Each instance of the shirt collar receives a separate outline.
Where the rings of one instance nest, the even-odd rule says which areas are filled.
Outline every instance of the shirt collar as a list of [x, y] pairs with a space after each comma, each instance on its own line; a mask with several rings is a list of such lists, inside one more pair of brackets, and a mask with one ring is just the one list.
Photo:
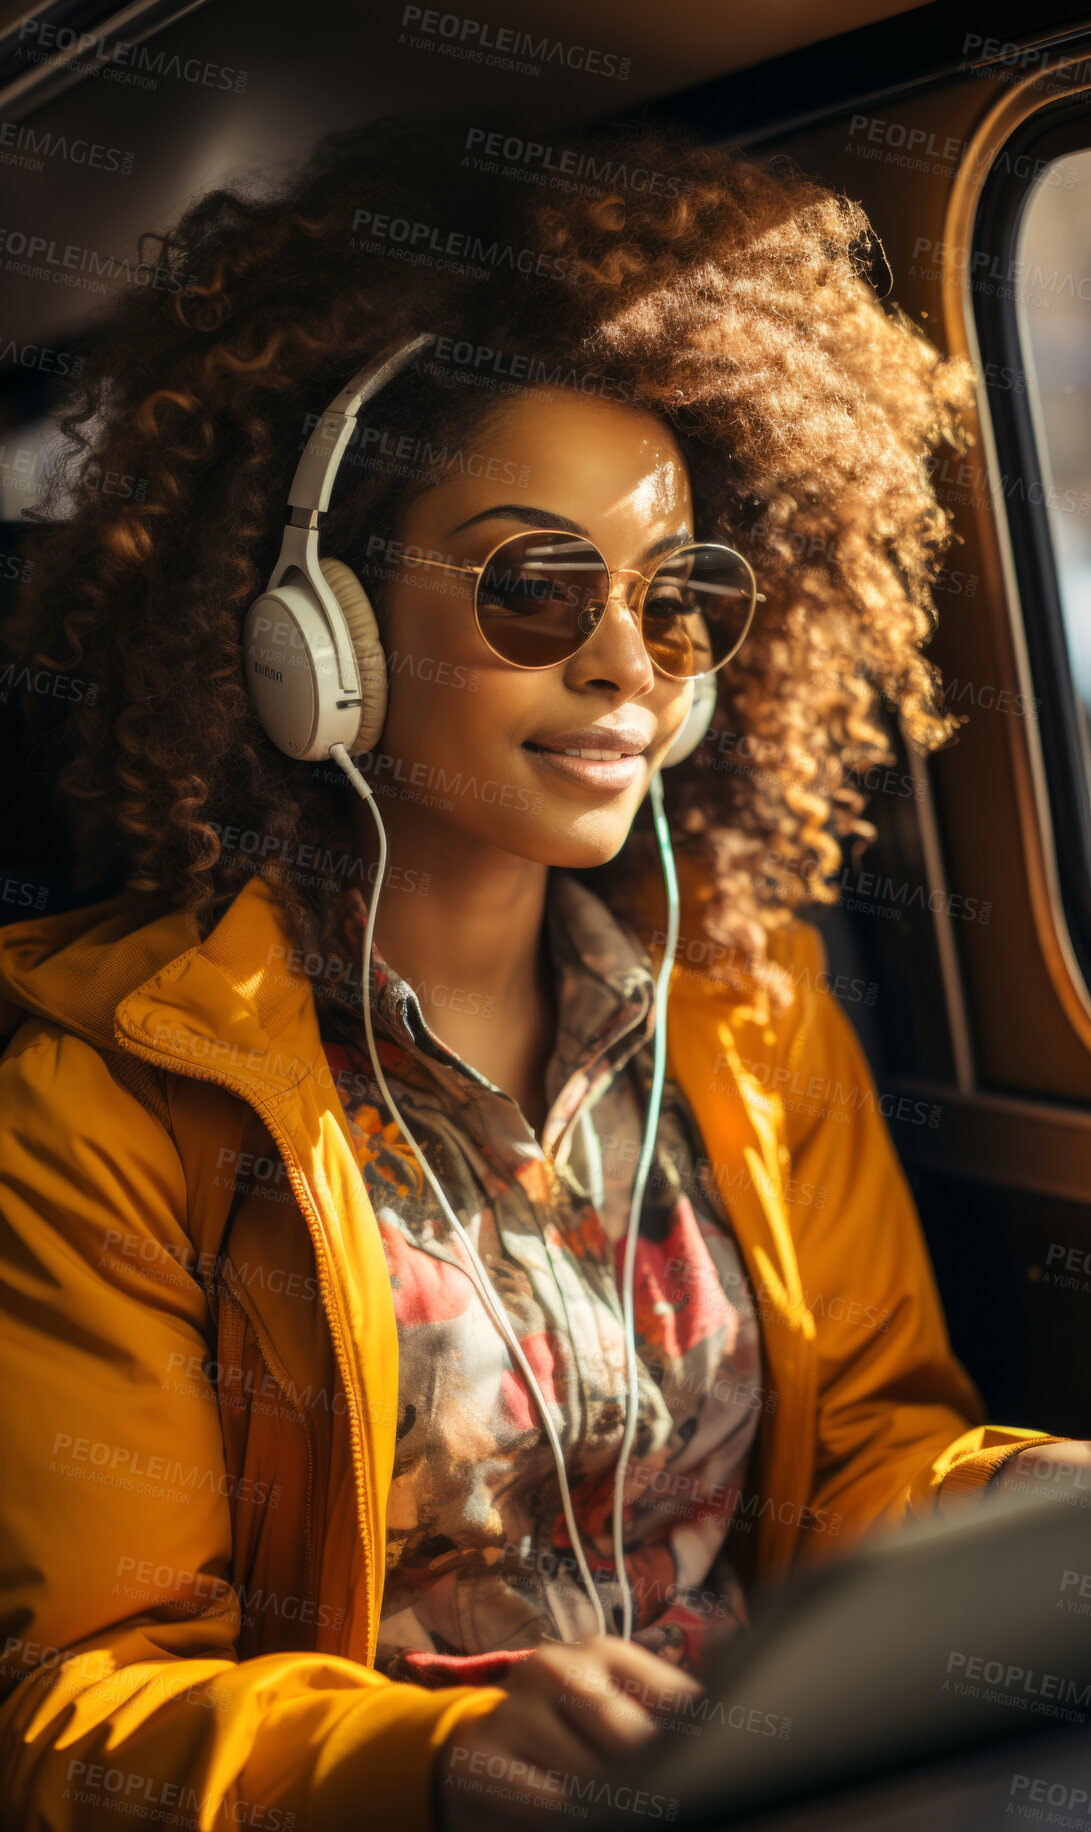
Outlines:
[[[546, 931], [555, 978], [558, 1020], [555, 1043], [546, 1070], [547, 1117], [541, 1134], [542, 1151], [555, 1156], [586, 1099], [594, 1102], [651, 1034], [654, 1027], [654, 980], [649, 957], [635, 933], [619, 922], [605, 902], [569, 871], [554, 867], [549, 874], [546, 898]], [[372, 950], [373, 1024], [453, 1095], [460, 1105], [488, 1115], [488, 1092], [511, 1107], [511, 1101], [429, 1029], [413, 986], [386, 962], [373, 941]], [[360, 889], [354, 885], [345, 892], [345, 938], [350, 960], [358, 962], [366, 923], [366, 905]], [[359, 968], [324, 989], [336, 1005], [361, 1011], [361, 977]]]

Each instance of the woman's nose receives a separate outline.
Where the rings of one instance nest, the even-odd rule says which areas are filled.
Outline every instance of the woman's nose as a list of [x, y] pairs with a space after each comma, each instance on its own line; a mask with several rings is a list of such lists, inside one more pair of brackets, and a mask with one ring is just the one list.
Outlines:
[[593, 634], [572, 659], [580, 682], [608, 680], [631, 697], [648, 690], [654, 683], [655, 675], [643, 641], [640, 627], [639, 590], [642, 582], [640, 574], [622, 570], [613, 575], [603, 612]]

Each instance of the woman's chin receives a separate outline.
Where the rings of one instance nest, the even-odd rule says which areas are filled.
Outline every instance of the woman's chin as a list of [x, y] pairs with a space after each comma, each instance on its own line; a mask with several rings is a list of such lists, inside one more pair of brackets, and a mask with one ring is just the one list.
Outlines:
[[612, 818], [604, 811], [599, 811], [597, 818], [587, 817], [579, 823], [568, 822], [567, 828], [559, 821], [556, 826], [544, 822], [535, 837], [534, 856], [551, 866], [573, 870], [585, 870], [608, 864], [621, 851], [631, 829], [632, 817]]

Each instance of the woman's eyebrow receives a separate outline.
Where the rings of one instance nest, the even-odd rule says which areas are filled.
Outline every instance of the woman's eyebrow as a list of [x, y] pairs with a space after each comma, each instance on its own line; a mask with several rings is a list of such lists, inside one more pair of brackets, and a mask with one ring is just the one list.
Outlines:
[[[544, 510], [523, 504], [506, 504], [495, 506], [477, 513], [448, 532], [447, 538], [479, 522], [498, 518], [511, 519], [533, 528], [549, 528], [590, 537], [588, 530], [577, 522], [554, 511]], [[645, 551], [643, 558], [647, 560], [688, 541], [692, 538], [685, 526], [678, 533], [664, 536]]]
[[548, 527], [589, 537], [587, 529], [574, 521], [555, 512], [538, 509], [528, 505], [505, 504], [493, 507], [475, 514], [449, 532], [449, 536], [482, 521], [498, 518], [518, 520], [528, 527]]

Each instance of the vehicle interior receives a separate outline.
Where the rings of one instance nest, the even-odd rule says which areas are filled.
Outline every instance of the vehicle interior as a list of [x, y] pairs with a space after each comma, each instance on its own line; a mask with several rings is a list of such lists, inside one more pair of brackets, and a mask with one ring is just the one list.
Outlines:
[[[162, 228], [187, 198], [223, 177], [290, 167], [326, 130], [398, 109], [480, 108], [483, 124], [522, 108], [535, 134], [627, 115], [671, 121], [764, 158], [778, 153], [863, 203], [879, 239], [874, 280], [947, 351], [968, 354], [977, 374], [977, 439], [967, 452], [942, 457], [935, 485], [957, 531], [936, 590], [939, 625], [928, 653], [943, 671], [948, 707], [966, 717], [956, 742], [925, 760], [892, 730], [896, 761], [866, 783], [877, 842], [844, 858], [839, 905], [807, 911], [826, 937], [832, 981], [865, 1045], [929, 1242], [955, 1349], [979, 1386], [991, 1418], [1067, 1436], [1091, 1438], [1091, 6], [1068, 3], [906, 6], [902, 0], [782, 0], [752, 8], [708, 0], [478, 1], [474, 21], [601, 46], [613, 73], [543, 63], [535, 78], [436, 50], [443, 38], [419, 36], [422, 8], [384, 0], [366, 10], [320, 0], [306, 20], [285, 0], [56, 0], [40, 7], [0, 6], [0, 221], [24, 233], [4, 241], [0, 400], [0, 591], [9, 606], [21, 575], [22, 510], [33, 503], [59, 382], [77, 358], [98, 281], [32, 269], [72, 242], [133, 261], [140, 232]], [[988, 1827], [1032, 1810], [1033, 1793], [1008, 1788], [1020, 1765], [1011, 1749], [745, 1817], [748, 1827]], [[1, 680], [6, 818], [0, 922], [79, 903], [51, 818], [48, 788], [63, 702], [29, 742], [10, 664]], [[1091, 1742], [1025, 1756], [1074, 1795], [1091, 1770]], [[121, 149], [109, 173], [33, 148], [45, 130]], [[101, 43], [124, 22], [125, 37], [152, 53], [140, 80], [110, 81]]]

